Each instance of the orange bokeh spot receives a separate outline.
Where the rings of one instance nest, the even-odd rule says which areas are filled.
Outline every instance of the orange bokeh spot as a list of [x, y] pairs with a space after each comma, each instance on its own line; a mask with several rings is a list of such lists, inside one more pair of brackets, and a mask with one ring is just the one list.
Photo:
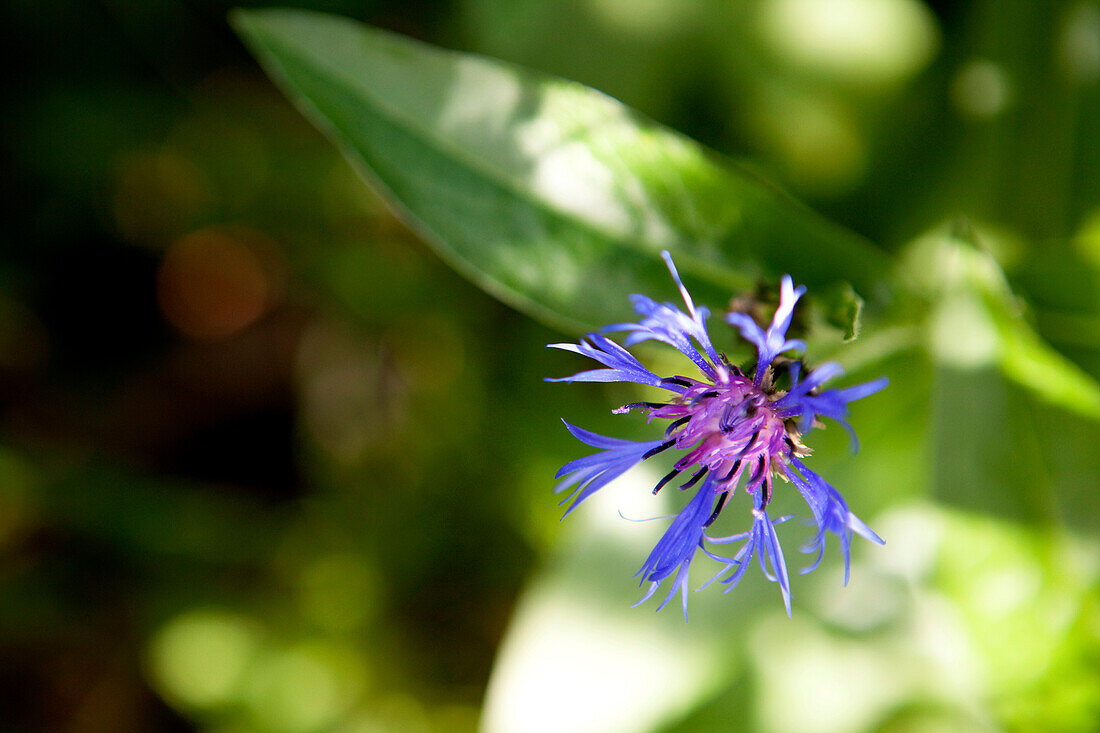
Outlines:
[[277, 295], [277, 284], [273, 280], [273, 269], [257, 246], [263, 236], [253, 232], [239, 232], [217, 229], [202, 229], [179, 239], [167, 251], [161, 264], [157, 280], [157, 297], [161, 309], [168, 321], [185, 334], [195, 339], [210, 340], [227, 337], [254, 323], [267, 311]]

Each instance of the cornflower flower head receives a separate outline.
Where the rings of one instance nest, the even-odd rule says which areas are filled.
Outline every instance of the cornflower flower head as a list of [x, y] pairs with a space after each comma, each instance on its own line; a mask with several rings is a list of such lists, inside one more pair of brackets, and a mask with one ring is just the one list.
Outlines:
[[[669, 391], [669, 401], [626, 404], [612, 412], [645, 411], [649, 420], [670, 420], [662, 438], [642, 442], [606, 437], [566, 423], [572, 435], [599, 451], [568, 463], [558, 471], [556, 493], [571, 489], [566, 516], [588, 497], [637, 464], [664, 451], [682, 451], [671, 470], [654, 486], [654, 495], [671, 482], [687, 477], [679, 489], [696, 489], [686, 506], [676, 515], [637, 573], [646, 589], [636, 606], [650, 599], [667, 579], [671, 588], [656, 610], [663, 609], [679, 590], [686, 619], [690, 564], [699, 551], [723, 565], [706, 585], [717, 582], [729, 593], [740, 581], [755, 557], [766, 578], [779, 585], [787, 612], [791, 613], [790, 580], [776, 527], [791, 517], [772, 518], [768, 512], [776, 476], [795, 487], [809, 506], [818, 532], [802, 550], [817, 555], [804, 574], [821, 564], [828, 534], [837, 535], [845, 564], [845, 585], [849, 578], [850, 548], [853, 532], [881, 545], [884, 541], [850, 510], [840, 493], [802, 462], [811, 453], [801, 439], [826, 416], [842, 424], [851, 435], [853, 451], [858, 449], [855, 432], [847, 422], [848, 404], [885, 388], [886, 377], [844, 389], [823, 389], [824, 384], [844, 371], [834, 362], [825, 363], [803, 375], [803, 362], [782, 356], [806, 351], [805, 342], [786, 338], [794, 310], [806, 287], [794, 287], [791, 276], [782, 277], [779, 306], [766, 330], [745, 313], [730, 313], [725, 318], [758, 352], [757, 364], [743, 372], [713, 347], [707, 327], [708, 309], [696, 305], [681, 280], [668, 251], [661, 253], [684, 301], [684, 310], [672, 303], [659, 303], [643, 295], [630, 296], [639, 321], [609, 325], [578, 343], [556, 343], [548, 346], [584, 355], [603, 366], [550, 382], [633, 382]], [[650, 371], [624, 347], [654, 339], [676, 348], [695, 364], [702, 377], [661, 377]], [[724, 537], [710, 537], [708, 530], [742, 483], [751, 500], [751, 525], [747, 532]], [[775, 370], [781, 356], [790, 380], [786, 389], [777, 388]], [[707, 547], [737, 544], [741, 546], [729, 557]], [[603, 334], [625, 332], [622, 346]]]

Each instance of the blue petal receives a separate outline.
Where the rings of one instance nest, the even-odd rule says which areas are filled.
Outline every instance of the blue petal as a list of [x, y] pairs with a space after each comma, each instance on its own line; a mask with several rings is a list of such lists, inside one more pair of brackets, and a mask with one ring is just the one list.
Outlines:
[[765, 576], [768, 580], [779, 584], [788, 616], [792, 615], [789, 578], [784, 555], [774, 525], [787, 521], [791, 516], [786, 516], [773, 520], [761, 506], [763, 499], [759, 492], [755, 499], [756, 508], [753, 513], [754, 518], [752, 527], [749, 532], [722, 538], [706, 538], [713, 543], [728, 543], [744, 539], [745, 543], [732, 559], [713, 557], [720, 560], [724, 560], [728, 563], [710, 582], [733, 570], [733, 574], [719, 581], [727, 586], [725, 593], [732, 591], [744, 576], [755, 553]]
[[845, 585], [848, 581], [850, 572], [850, 544], [853, 531], [873, 542], [884, 544], [883, 540], [860, 519], [850, 511], [841, 494], [817, 474], [807, 468], [796, 458], [791, 457], [790, 462], [797, 471], [788, 466], [784, 467], [784, 472], [800, 491], [810, 508], [818, 528], [816, 536], [803, 548], [804, 552], [818, 552], [817, 559], [801, 572], [809, 573], [819, 565], [823, 556], [827, 533], [835, 534], [839, 539], [845, 564]]
[[756, 346], [758, 351], [758, 359], [754, 383], [759, 386], [768, 367], [777, 356], [790, 350], [805, 351], [806, 345], [803, 341], [785, 339], [792, 319], [794, 308], [800, 298], [806, 291], [805, 286], [794, 287], [790, 275], [784, 275], [781, 281], [780, 303], [766, 332], [758, 326], [750, 316], [742, 313], [731, 313], [726, 316], [727, 322], [739, 328], [742, 337]]
[[800, 298], [806, 291], [806, 287], [802, 284], [795, 289], [791, 275], [784, 275], [781, 280], [781, 291], [780, 302], [768, 331], [768, 343], [773, 348], [778, 348], [784, 343], [793, 315], [794, 308]]
[[689, 577], [689, 567], [697, 549], [701, 547], [706, 523], [710, 516], [715, 495], [713, 478], [707, 476], [693, 498], [675, 518], [649, 555], [636, 575], [642, 577], [642, 583], [648, 581], [652, 584], [646, 594], [635, 605], [643, 603], [651, 597], [663, 581], [675, 573], [675, 578], [668, 594], [658, 607], [658, 611], [664, 608], [675, 594], [680, 590], [685, 620], [687, 616], [687, 588]]
[[844, 372], [839, 365], [830, 362], [814, 370], [804, 382], [797, 383], [798, 370], [792, 367], [792, 388], [786, 395], [774, 403], [774, 407], [783, 417], [800, 416], [800, 429], [805, 433], [811, 428], [814, 418], [819, 415], [829, 417], [841, 424], [850, 433], [853, 451], [858, 451], [858, 439], [853, 428], [847, 422], [850, 402], [866, 397], [879, 391], [888, 385], [888, 379], [884, 377], [862, 384], [842, 389], [831, 389], [815, 395], [808, 393], [833, 377]]
[[[681, 279], [668, 252], [663, 250], [662, 256], [683, 297], [688, 313], [684, 312], [672, 303], [659, 303], [644, 295], [636, 294], [630, 296], [635, 311], [644, 318], [638, 323], [624, 323], [612, 324], [603, 328], [602, 332], [628, 331], [629, 335], [624, 341], [628, 346], [647, 340], [656, 340], [667, 344], [679, 350], [689, 358], [711, 379], [717, 378], [716, 364], [720, 363], [719, 356], [709, 337], [705, 322], [710, 312], [705, 307], [696, 307]], [[708, 362], [692, 342], [693, 338], [712, 361]]]
[[740, 313], [730, 313], [726, 315], [726, 320], [729, 324], [738, 328], [743, 338], [756, 346], [759, 354], [763, 354], [766, 350], [766, 335], [753, 318], [746, 314]]
[[607, 449], [611, 449], [648, 444], [630, 440], [605, 436], [587, 430], [571, 424], [563, 419], [562, 421], [573, 436], [587, 445], [598, 448]]
[[643, 460], [647, 452], [663, 444], [661, 440], [640, 442], [603, 436], [562, 421], [577, 439], [590, 446], [602, 449], [600, 452], [574, 460], [564, 465], [557, 473], [556, 478], [566, 477], [553, 489], [557, 494], [576, 485], [575, 491], [561, 503], [571, 502], [564, 515], [565, 517], [584, 500]]
[[588, 338], [591, 342], [549, 344], [548, 348], [555, 348], [583, 355], [610, 368], [585, 371], [566, 378], [547, 378], [551, 382], [610, 382], [617, 381], [638, 383], [654, 386], [661, 386], [661, 379], [646, 368], [628, 351], [613, 341], [598, 333], [589, 333]]
[[758, 520], [765, 550], [767, 564], [771, 566], [773, 573], [769, 575], [763, 558], [761, 558], [761, 565], [765, 572], [774, 583], [777, 577], [789, 618], [792, 614], [789, 578], [782, 549], [773, 523], [765, 512], [761, 511], [761, 516]]

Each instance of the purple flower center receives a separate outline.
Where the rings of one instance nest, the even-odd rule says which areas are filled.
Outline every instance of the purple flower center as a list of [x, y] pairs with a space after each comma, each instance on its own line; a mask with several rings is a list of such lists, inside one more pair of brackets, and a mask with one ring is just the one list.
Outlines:
[[[767, 505], [771, 495], [773, 462], [783, 463], [783, 456], [796, 444], [788, 434], [785, 420], [772, 408], [774, 400], [738, 370], [725, 367], [719, 373], [719, 380], [714, 384], [684, 379], [691, 384], [673, 403], [649, 409], [649, 417], [671, 420], [662, 449], [671, 448], [688, 450], [676, 463], [672, 472], [658, 485], [658, 489], [681, 472], [696, 464], [700, 469], [692, 478], [692, 484], [708, 472], [713, 476], [711, 483], [716, 494], [733, 493], [744, 474], [749, 477], [745, 489], [751, 494], [763, 489], [762, 504]], [[709, 524], [721, 509], [719, 505]]]
[[[788, 391], [774, 387], [774, 362], [785, 353], [805, 351], [805, 342], [787, 338], [795, 306], [806, 290], [784, 275], [781, 284], [781, 299], [770, 325], [765, 329], [744, 313], [730, 313], [725, 319], [757, 348], [758, 358], [750, 378], [713, 347], [706, 324], [708, 309], [695, 306], [666, 251], [664, 258], [685, 302], [686, 313], [671, 303], [658, 303], [643, 295], [631, 296], [640, 322], [615, 324], [588, 336], [589, 343], [550, 345], [594, 359], [605, 367], [550, 381], [633, 382], [671, 391], [669, 402], [635, 402], [613, 411], [648, 410], [648, 418], [670, 419], [662, 440], [640, 442], [604, 437], [565, 423], [579, 440], [602, 451], [570, 462], [559, 471], [558, 492], [573, 487], [569, 512], [586, 498], [643, 460], [670, 449], [686, 451], [653, 490], [654, 494], [689, 469], [693, 471], [680, 488], [684, 490], [702, 482], [687, 506], [678, 514], [638, 572], [651, 586], [639, 603], [651, 597], [662, 582], [674, 575], [673, 587], [659, 609], [680, 589], [686, 614], [688, 571], [697, 550], [725, 565], [716, 576], [730, 590], [737, 585], [755, 554], [766, 578], [779, 584], [789, 615], [790, 589], [784, 556], [775, 527], [790, 517], [770, 518], [766, 510], [772, 496], [774, 474], [792, 483], [808, 504], [819, 531], [803, 551], [818, 553], [808, 572], [821, 562], [827, 533], [839, 537], [847, 572], [852, 532], [882, 544], [882, 540], [851, 512], [837, 490], [799, 461], [811, 453], [801, 439], [824, 416], [838, 421], [856, 437], [847, 422], [848, 404], [885, 388], [886, 378], [843, 389], [824, 389], [823, 384], [843, 371], [837, 363], [826, 363], [802, 376], [801, 361], [790, 361]], [[646, 368], [627, 350], [602, 334], [626, 331], [625, 346], [653, 339], [675, 347], [698, 367], [704, 380], [681, 376], [661, 378]], [[750, 531], [716, 539], [705, 534], [742, 482], [752, 499]], [[705, 548], [708, 541], [715, 544], [744, 543], [733, 557], [720, 557]]]

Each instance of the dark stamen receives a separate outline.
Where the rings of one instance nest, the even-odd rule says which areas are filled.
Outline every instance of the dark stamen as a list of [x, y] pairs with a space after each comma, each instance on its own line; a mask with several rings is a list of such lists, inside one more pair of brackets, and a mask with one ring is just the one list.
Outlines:
[[755, 443], [760, 433], [759, 429], [752, 434], [752, 435], [741, 452], [742, 457], [749, 451]]
[[664, 478], [657, 482], [657, 486], [653, 486], [653, 495], [656, 496], [658, 491], [659, 491], [673, 479], [677, 477], [684, 469], [672, 469]]
[[661, 489], [682, 472], [682, 469], [674, 469], [661, 479], [652, 491], [653, 495], [656, 495]]
[[720, 479], [719, 483], [723, 483], [729, 481], [737, 472], [741, 465], [741, 459], [738, 459], [734, 464], [730, 471], [721, 479]]
[[766, 507], [770, 502], [772, 491], [772, 479], [770, 473], [765, 479], [763, 486], [762, 505]]
[[724, 491], [718, 496], [712, 513], [708, 520], [703, 524], [704, 528], [709, 527], [717, 518], [723, 509], [728, 499], [729, 494], [728, 491]]
[[708, 390], [693, 398], [690, 404], [693, 406], [697, 405], [701, 401], [710, 397], [714, 397], [718, 395], [718, 392], [715, 390]]
[[701, 477], [706, 473], [708, 469], [705, 466], [698, 471], [684, 484], [680, 486], [681, 491], [689, 488], [698, 482]]
[[661, 407], [668, 406], [664, 403], [646, 402], [638, 402], [634, 403], [630, 403], [614, 409], [611, 413], [616, 414], [622, 414], [634, 409], [648, 408], [649, 409], [657, 409]]
[[761, 455], [758, 460], [757, 465], [750, 477], [749, 483], [751, 484], [759, 481], [765, 469], [765, 457]]
[[675, 439], [671, 440], [668, 440], [645, 453], [641, 459], [644, 460], [668, 449], [675, 443]]
[[673, 422], [667, 427], [666, 432], [666, 438], [676, 429], [683, 425], [691, 419], [690, 415], [678, 419]]
[[662, 378], [660, 384], [672, 384], [685, 387], [693, 386], [691, 382], [685, 378], [679, 377], [669, 377], [667, 378]]

